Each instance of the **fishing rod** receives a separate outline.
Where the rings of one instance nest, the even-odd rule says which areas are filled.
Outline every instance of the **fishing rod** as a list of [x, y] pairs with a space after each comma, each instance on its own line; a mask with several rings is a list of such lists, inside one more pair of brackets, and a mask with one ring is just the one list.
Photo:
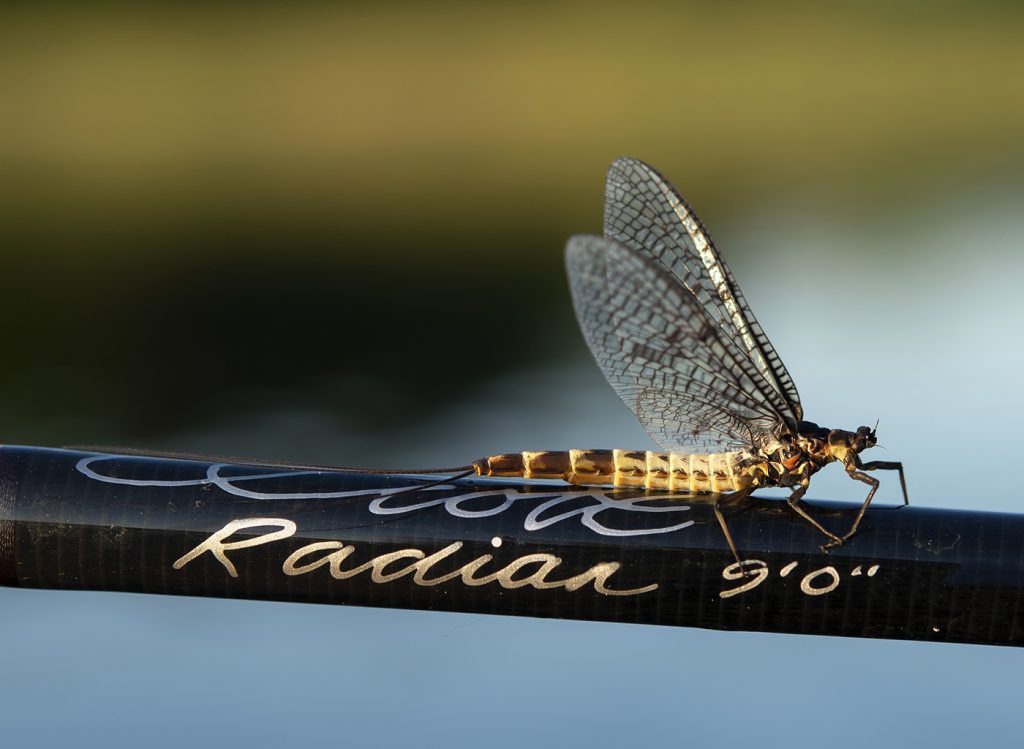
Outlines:
[[[741, 294], [739, 286], [700, 220], [671, 184], [644, 162], [624, 157], [611, 164], [606, 183], [604, 236], [578, 235], [569, 240], [566, 256], [570, 287], [580, 327], [602, 373], [661, 449], [536, 450], [486, 456], [447, 475], [350, 470], [171, 456], [17, 447], [0, 447], [0, 584], [23, 586], [144, 592], [554, 617], [724, 629], [1022, 645], [1021, 595], [1024, 578], [1023, 516], [910, 508], [902, 462], [863, 460], [861, 454], [877, 445], [876, 428], [831, 429], [806, 420], [796, 385]], [[813, 475], [832, 462], [869, 489], [860, 504], [810, 503], [804, 499]], [[893, 509], [871, 505], [880, 484], [876, 470], [898, 477], [904, 505]], [[756, 498], [754, 492], [773, 488], [789, 491], [786, 501]], [[836, 317], [845, 326], [857, 317]]]
[[[1007, 645], [1024, 645], [1024, 515], [873, 505], [864, 515], [858, 532], [840, 547], [822, 551], [820, 534], [779, 500], [752, 498], [723, 509], [741, 559], [738, 564], [707, 499], [638, 487], [576, 486], [548, 481], [402, 474], [4, 445], [0, 450], [0, 584], [19, 587], [130, 592], [449, 611], [753, 631]], [[843, 529], [862, 511], [859, 503], [813, 502], [810, 508], [825, 527]]]

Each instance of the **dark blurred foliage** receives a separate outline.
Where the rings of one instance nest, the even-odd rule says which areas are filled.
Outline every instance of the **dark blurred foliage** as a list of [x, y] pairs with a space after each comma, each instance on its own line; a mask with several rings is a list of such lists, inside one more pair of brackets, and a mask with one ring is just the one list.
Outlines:
[[603, 169], [622, 152], [649, 160], [679, 183], [713, 229], [750, 205], [785, 200], [810, 212], [837, 210], [873, 216], [931, 196], [1000, 180], [1019, 181], [1022, 161], [1022, 17], [1015, 4], [758, 4], [590, 3], [502, 5], [389, 3], [215, 5], [26, 3], [0, 9], [0, 255], [4, 280], [0, 311], [7, 322], [0, 386], [7, 441], [158, 441], [176, 431], [232, 422], [258, 409], [319, 408], [368, 427], [421, 418], [498, 372], [543, 363], [567, 346], [578, 347], [563, 277], [561, 246], [570, 232], [600, 230]]

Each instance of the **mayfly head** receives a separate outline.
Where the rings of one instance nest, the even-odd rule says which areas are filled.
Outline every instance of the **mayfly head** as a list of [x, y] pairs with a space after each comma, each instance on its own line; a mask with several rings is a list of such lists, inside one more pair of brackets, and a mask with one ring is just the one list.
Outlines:
[[876, 429], [862, 426], [857, 429], [857, 431], [852, 441], [851, 448], [858, 452], [873, 447], [877, 444]]

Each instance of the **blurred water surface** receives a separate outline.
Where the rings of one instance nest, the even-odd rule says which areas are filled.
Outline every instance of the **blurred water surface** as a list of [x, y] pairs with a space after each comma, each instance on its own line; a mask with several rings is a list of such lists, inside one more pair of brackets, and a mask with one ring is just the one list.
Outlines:
[[[505, 450], [652, 445], [593, 365], [572, 317], [560, 252], [570, 232], [600, 230], [603, 169], [624, 152], [649, 161], [675, 181], [700, 212], [799, 387], [808, 419], [848, 429], [880, 419], [878, 459], [903, 459], [913, 503], [1019, 512], [1019, 449], [1024, 198], [1021, 18], [1013, 4], [887, 3], [737, 5], [638, 3], [628, 9], [599, 2], [474, 8], [460, 3], [237, 6], [13, 4], [0, 10], [0, 255], [5, 343], [0, 392], [5, 442], [121, 444], [374, 467], [452, 465]], [[994, 648], [780, 636], [384, 610], [3, 589], [0, 632], [8, 641], [0, 697], [7, 741], [16, 746], [346, 743], [370, 746], [662, 745], [694, 742], [837, 747], [1003, 743], [1015, 736], [1019, 653]], [[863, 490], [834, 467], [815, 476], [811, 497], [858, 499]], [[884, 474], [878, 502], [896, 501], [897, 483]]]

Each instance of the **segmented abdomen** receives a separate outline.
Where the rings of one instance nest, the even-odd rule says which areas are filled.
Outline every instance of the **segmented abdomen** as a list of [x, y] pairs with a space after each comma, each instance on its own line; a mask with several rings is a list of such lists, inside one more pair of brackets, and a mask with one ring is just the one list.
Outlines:
[[634, 486], [682, 491], [719, 493], [737, 491], [750, 485], [752, 476], [748, 468], [750, 455], [743, 451], [703, 454], [659, 453], [648, 451], [574, 449], [566, 451], [530, 451], [492, 456], [476, 461], [473, 465], [477, 475], [531, 478], [560, 479], [579, 485]]

